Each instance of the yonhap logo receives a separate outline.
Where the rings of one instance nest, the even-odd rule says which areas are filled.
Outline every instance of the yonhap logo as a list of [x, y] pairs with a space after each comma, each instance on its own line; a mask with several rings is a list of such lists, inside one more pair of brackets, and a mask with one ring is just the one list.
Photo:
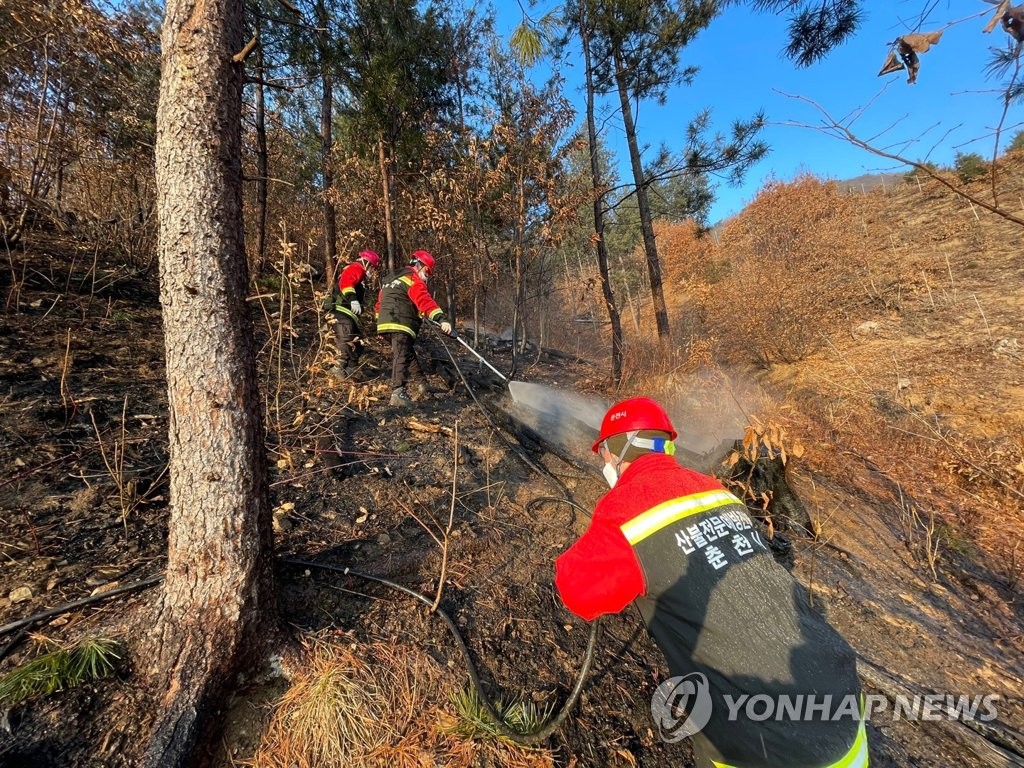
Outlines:
[[[760, 693], [716, 696], [715, 704], [724, 706], [726, 711], [719, 716], [729, 723], [761, 724], [767, 721], [786, 722], [860, 722], [884, 719], [922, 721], [952, 720], [989, 722], [998, 718], [996, 705], [1000, 698], [997, 694], [980, 695], [920, 694], [911, 696], [897, 695], [891, 701], [883, 694], [852, 693], [843, 695], [821, 694]], [[651, 700], [651, 713], [661, 739], [668, 743], [678, 742], [701, 731], [708, 725], [714, 708], [708, 679], [703, 673], [693, 672], [684, 676], [672, 676], [658, 686]]]
[[652, 717], [659, 731], [660, 738], [665, 742], [672, 743], [678, 742], [701, 731], [708, 723], [712, 710], [712, 702], [707, 678], [701, 673], [696, 672], [683, 676], [676, 676], [668, 679], [661, 683], [652, 697], [651, 706]]

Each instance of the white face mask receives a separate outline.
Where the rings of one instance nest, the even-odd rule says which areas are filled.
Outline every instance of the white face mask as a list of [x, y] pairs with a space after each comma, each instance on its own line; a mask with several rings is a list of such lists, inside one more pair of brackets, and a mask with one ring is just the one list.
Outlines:
[[602, 472], [603, 475], [610, 488], [614, 488], [618, 479], [618, 473], [611, 463], [606, 462], [603, 467]]

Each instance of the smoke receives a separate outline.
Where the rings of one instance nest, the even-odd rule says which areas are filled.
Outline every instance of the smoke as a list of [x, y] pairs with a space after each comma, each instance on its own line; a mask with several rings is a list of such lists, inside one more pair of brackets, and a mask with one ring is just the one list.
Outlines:
[[[756, 383], [740, 375], [714, 370], [702, 370], [688, 374], [671, 374], [648, 392], [639, 387], [634, 388], [634, 395], [652, 397], [665, 408], [679, 434], [676, 440], [677, 456], [681, 463], [702, 472], [713, 472], [735, 440], [741, 439], [751, 414], [763, 410], [765, 396]], [[598, 434], [603, 416], [612, 403], [602, 399], [539, 384], [513, 381], [508, 386], [514, 403], [511, 410], [521, 420], [546, 438], [570, 452], [585, 458]]]
[[689, 374], [671, 374], [654, 397], [665, 407], [679, 435], [676, 441], [677, 448], [682, 449], [678, 455], [682, 463], [700, 471], [709, 472], [715, 469], [736, 440], [741, 439], [752, 415], [763, 410], [766, 396], [756, 383], [737, 373], [718, 370], [703, 369]]
[[533, 383], [513, 381], [508, 384], [514, 404], [513, 413], [526, 424], [552, 442], [573, 453], [579, 453], [581, 460], [585, 458], [598, 434], [602, 419], [610, 404], [600, 399]]

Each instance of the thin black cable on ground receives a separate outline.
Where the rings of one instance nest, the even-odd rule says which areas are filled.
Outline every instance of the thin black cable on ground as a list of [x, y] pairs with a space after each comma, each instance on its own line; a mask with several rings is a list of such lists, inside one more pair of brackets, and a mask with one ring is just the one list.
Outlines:
[[[485, 692], [469, 650], [457, 626], [447, 613], [440, 609], [436, 609], [451, 633], [465, 661], [470, 678], [484, 707], [493, 721], [496, 729], [503, 737], [523, 745], [533, 745], [544, 741], [559, 729], [577, 702], [593, 661], [599, 630], [598, 621], [592, 622], [588, 643], [581, 668], [573, 688], [560, 711], [539, 730], [526, 733], [517, 731], [506, 723]], [[44, 611], [0, 627], [0, 636], [18, 629], [23, 629], [0, 653], [0, 660], [7, 656], [18, 642], [26, 636], [29, 628], [35, 623], [93, 603], [158, 584], [165, 578], [162, 574]], [[388, 579], [348, 568], [292, 558], [280, 558], [281, 562], [292, 565], [320, 569], [375, 582], [399, 591], [421, 602], [429, 608], [433, 606], [432, 599]], [[548, 500], [566, 503], [581, 509], [573, 502], [555, 497], [540, 497]]]
[[[484, 690], [470, 652], [457, 626], [447, 613], [439, 608], [433, 611], [443, 619], [463, 656], [471, 680], [480, 700], [501, 736], [522, 745], [535, 745], [544, 741], [559, 729], [577, 702], [593, 661], [599, 630], [599, 621], [592, 622], [588, 643], [581, 668], [573, 688], [559, 712], [541, 728], [535, 731], [523, 733], [512, 728], [499, 713]], [[433, 599], [388, 579], [354, 570], [350, 568], [291, 558], [281, 558], [282, 562], [295, 566], [315, 568], [375, 582], [399, 591], [421, 602], [429, 608], [433, 607]]]
[[103, 601], [112, 597], [138, 590], [157, 584], [163, 579], [163, 573], [137, 582], [77, 600], [67, 604], [35, 614], [26, 618], [0, 626], [0, 637], [19, 628], [23, 630], [9, 642], [0, 653], [0, 661], [6, 658], [22, 640], [26, 637], [31, 626], [40, 621], [66, 613], [79, 607]]
[[531, 499], [526, 503], [525, 508], [528, 511], [532, 511], [534, 507], [544, 503], [562, 503], [570, 506], [575, 510], [581, 512], [588, 518], [592, 518], [592, 513], [587, 509], [573, 500], [566, 498], [554, 496], [539, 496]]
[[[481, 700], [500, 734], [517, 743], [528, 745], [540, 743], [557, 730], [575, 705], [592, 663], [599, 633], [598, 620], [592, 622], [587, 649], [576, 683], [569, 697], [556, 717], [539, 731], [525, 735], [512, 730], [499, 714], [483, 690], [468, 650], [452, 620], [438, 609], [456, 639], [467, 663], [471, 678]], [[531, 460], [524, 451], [506, 438], [488, 410], [477, 397], [443, 338], [439, 339], [464, 385], [478, 408], [506, 446], [522, 459], [534, 472], [552, 482], [563, 495], [538, 497], [528, 502], [525, 508], [529, 511], [538, 504], [545, 502], [566, 504], [590, 517], [590, 512], [576, 502], [568, 488], [554, 475]], [[395, 584], [388, 583], [432, 607], [434, 602], [424, 596]], [[354, 572], [337, 569], [350, 573]]]
[[[497, 710], [486, 693], [468, 648], [457, 626], [447, 613], [438, 608], [434, 610], [445, 622], [463, 656], [472, 683], [482, 704], [491, 718], [497, 731], [505, 738], [524, 745], [533, 745], [544, 741], [559, 729], [577, 703], [587, 676], [592, 665], [599, 632], [599, 621], [592, 622], [584, 659], [574, 686], [560, 711], [540, 729], [532, 732], [522, 733], [509, 726]], [[0, 627], [0, 636], [18, 629], [22, 630], [0, 653], [0, 660], [6, 657], [27, 634], [30, 627], [40, 621], [68, 612], [77, 608], [158, 584], [164, 579], [162, 574], [44, 611]], [[399, 591], [421, 602], [429, 608], [433, 608], [433, 600], [391, 580], [344, 567], [291, 558], [279, 558], [286, 564], [320, 569], [375, 582]], [[557, 497], [539, 497], [535, 502], [548, 501], [566, 503], [585, 512], [577, 503]]]
[[0, 626], [0, 637], [16, 629], [27, 626], [51, 617], [56, 616], [82, 606], [102, 601], [112, 597], [154, 585], [163, 579], [163, 573], [129, 585], [126, 585], [84, 598], [28, 617], [5, 625]]

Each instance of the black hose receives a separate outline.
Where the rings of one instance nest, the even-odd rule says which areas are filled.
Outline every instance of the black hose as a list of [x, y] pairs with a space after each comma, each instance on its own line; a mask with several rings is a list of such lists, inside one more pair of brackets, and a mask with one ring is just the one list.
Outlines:
[[51, 609], [5, 625], [0, 626], [0, 636], [19, 628], [29, 626], [39, 621], [62, 614], [79, 607], [93, 603], [99, 602], [115, 596], [154, 585], [158, 583], [164, 578], [161, 574], [131, 584], [122, 586]]
[[542, 503], [561, 503], [569, 505], [589, 518], [592, 516], [590, 511], [576, 502], [568, 498], [553, 496], [539, 496], [531, 499], [526, 503], [525, 508], [528, 511], [532, 511], [534, 507]]
[[[471, 679], [485, 708], [501, 735], [517, 743], [527, 745], [538, 744], [559, 728], [575, 704], [591, 665], [599, 633], [598, 620], [593, 621], [586, 652], [575, 686], [559, 713], [544, 728], [529, 734], [521, 734], [509, 727], [486, 696], [467, 648], [453, 621], [443, 612], [438, 609], [455, 638], [466, 660]], [[544, 502], [563, 503], [582, 512], [589, 518], [591, 513], [575, 501], [567, 487], [555, 476], [531, 460], [522, 449], [514, 445], [506, 438], [490, 413], [477, 397], [443, 338], [439, 338], [460, 378], [476, 405], [503, 442], [527, 464], [534, 472], [550, 481], [562, 492], [563, 496], [543, 496], [534, 498], [527, 503], [526, 508], [528, 512], [536, 505]], [[378, 581], [401, 590], [433, 608], [433, 601], [404, 587], [364, 574], [358, 574], [346, 569], [332, 569]]]
[[[593, 661], [599, 630], [599, 620], [592, 621], [588, 643], [581, 668], [574, 686], [560, 711], [541, 728], [535, 731], [523, 733], [512, 728], [499, 713], [485, 692], [469, 650], [456, 625], [447, 613], [439, 608], [433, 611], [443, 619], [463, 656], [472, 682], [482, 703], [499, 734], [509, 740], [522, 745], [535, 745], [544, 741], [559, 729], [576, 704]], [[375, 582], [399, 591], [421, 602], [433, 610], [433, 599], [388, 579], [348, 568], [290, 558], [281, 558], [282, 562], [292, 565], [322, 569]]]

